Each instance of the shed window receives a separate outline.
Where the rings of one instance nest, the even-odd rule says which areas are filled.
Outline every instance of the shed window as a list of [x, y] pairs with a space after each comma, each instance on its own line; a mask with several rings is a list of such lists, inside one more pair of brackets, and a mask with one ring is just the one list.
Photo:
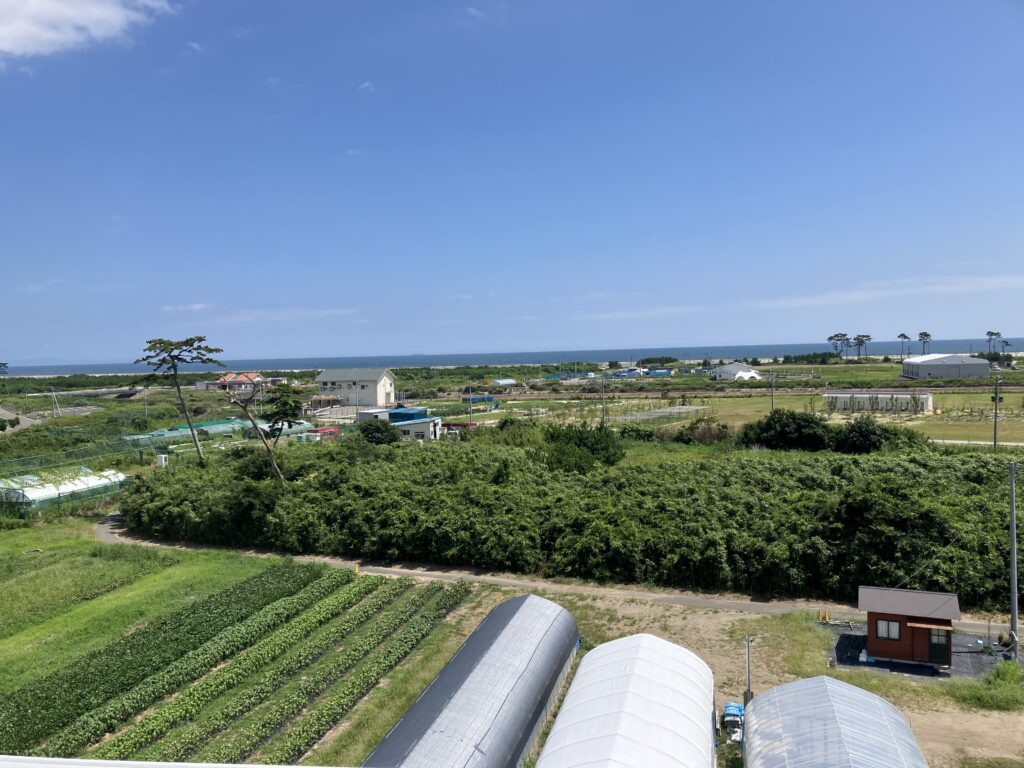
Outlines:
[[883, 620], [879, 619], [876, 623], [876, 634], [879, 639], [900, 640], [900, 622], [896, 621]]
[[409, 436], [410, 434], [410, 430], [406, 429], [401, 431], [403, 436]]
[[946, 645], [948, 639], [947, 630], [930, 629], [930, 643], [934, 645]]
[[416, 432], [415, 434], [415, 438], [420, 440], [425, 439], [425, 433], [423, 432]]
[[360, 387], [361, 390], [365, 390], [367, 387], [367, 385], [365, 384], [361, 384]]

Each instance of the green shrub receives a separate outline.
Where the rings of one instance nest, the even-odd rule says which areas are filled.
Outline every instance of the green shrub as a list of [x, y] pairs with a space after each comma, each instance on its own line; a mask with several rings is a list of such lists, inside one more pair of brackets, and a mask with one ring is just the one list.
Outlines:
[[358, 431], [369, 444], [380, 445], [395, 443], [399, 442], [401, 438], [401, 434], [399, 430], [389, 422], [381, 419], [372, 418], [358, 422]]
[[761, 419], [745, 424], [739, 433], [738, 439], [741, 444], [749, 447], [758, 446], [769, 449], [818, 451], [827, 449], [831, 443], [831, 431], [824, 418], [817, 414], [800, 412], [783, 409], [777, 409]]

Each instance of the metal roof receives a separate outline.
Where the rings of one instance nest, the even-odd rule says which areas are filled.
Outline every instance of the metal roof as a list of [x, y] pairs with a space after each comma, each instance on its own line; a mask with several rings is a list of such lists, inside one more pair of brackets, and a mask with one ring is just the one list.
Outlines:
[[979, 364], [989, 365], [988, 361], [981, 358], [973, 357], [969, 355], [959, 354], [930, 353], [925, 355], [905, 358], [903, 362], [912, 364], [935, 363], [955, 365], [970, 364]]
[[927, 763], [904, 715], [890, 703], [870, 692], [830, 677], [821, 676], [780, 685], [754, 697], [745, 710], [744, 768], [822, 768], [836, 766], [847, 768], [927, 768]]
[[957, 595], [952, 593], [860, 586], [858, 594], [858, 609], [862, 611], [896, 614], [909, 616], [959, 620], [961, 616]]
[[317, 375], [315, 382], [330, 381], [362, 381], [371, 380], [378, 381], [386, 375], [394, 376], [389, 368], [379, 367], [381, 368], [356, 368], [326, 369]]
[[743, 372], [756, 371], [753, 367], [747, 364], [738, 362], [734, 362], [719, 366], [713, 369], [713, 372], [724, 371], [732, 371]]
[[586, 766], [615, 766], [619, 768], [712, 768], [715, 764], [714, 682], [712, 671], [695, 653], [647, 633], [607, 642], [590, 651], [582, 660], [537, 763], [537, 768], [582, 768]]
[[573, 654], [579, 637], [574, 617], [556, 603], [530, 594], [503, 602], [492, 610], [436, 678], [364, 762], [363, 766], [415, 768], [514, 768], [533, 737], [555, 689]]

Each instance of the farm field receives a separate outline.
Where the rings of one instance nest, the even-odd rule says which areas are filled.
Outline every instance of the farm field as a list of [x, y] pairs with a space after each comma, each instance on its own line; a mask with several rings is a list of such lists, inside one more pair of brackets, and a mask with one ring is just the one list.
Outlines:
[[362, 576], [324, 564], [210, 551], [95, 544], [91, 521], [71, 520], [8, 531], [0, 541], [0, 580], [18, 582], [48, 568], [75, 570], [83, 560], [96, 559], [100, 571], [109, 563], [110, 579], [78, 583], [59, 579], [42, 592], [19, 589], [17, 605], [4, 601], [0, 624], [20, 610], [28, 616], [0, 644], [0, 753], [71, 757], [289, 763], [297, 761], [345, 718], [348, 712], [427, 639], [432, 637], [471, 591], [468, 585]]

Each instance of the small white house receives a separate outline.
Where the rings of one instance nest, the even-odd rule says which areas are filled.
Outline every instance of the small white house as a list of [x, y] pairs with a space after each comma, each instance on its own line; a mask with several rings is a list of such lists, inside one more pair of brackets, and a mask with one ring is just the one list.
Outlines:
[[442, 436], [442, 421], [440, 417], [429, 417], [396, 422], [391, 424], [400, 431], [402, 440], [439, 440]]
[[761, 374], [752, 367], [743, 363], [733, 362], [713, 369], [711, 372], [711, 378], [716, 381], [737, 381], [762, 380]]
[[989, 376], [990, 366], [989, 362], [984, 359], [961, 354], [945, 354], [938, 353], [906, 358], [903, 363], [903, 377], [914, 379], [945, 378], [957, 379], [968, 378], [981, 378]]
[[844, 413], [876, 412], [893, 413], [930, 413], [933, 409], [933, 398], [931, 393], [910, 392], [854, 391], [844, 391], [842, 392], [826, 392], [824, 396], [826, 411]]
[[315, 379], [318, 386], [318, 394], [322, 397], [336, 397], [339, 405], [348, 406], [383, 407], [395, 404], [395, 376], [388, 368], [349, 368], [347, 369], [328, 369], [321, 372]]

